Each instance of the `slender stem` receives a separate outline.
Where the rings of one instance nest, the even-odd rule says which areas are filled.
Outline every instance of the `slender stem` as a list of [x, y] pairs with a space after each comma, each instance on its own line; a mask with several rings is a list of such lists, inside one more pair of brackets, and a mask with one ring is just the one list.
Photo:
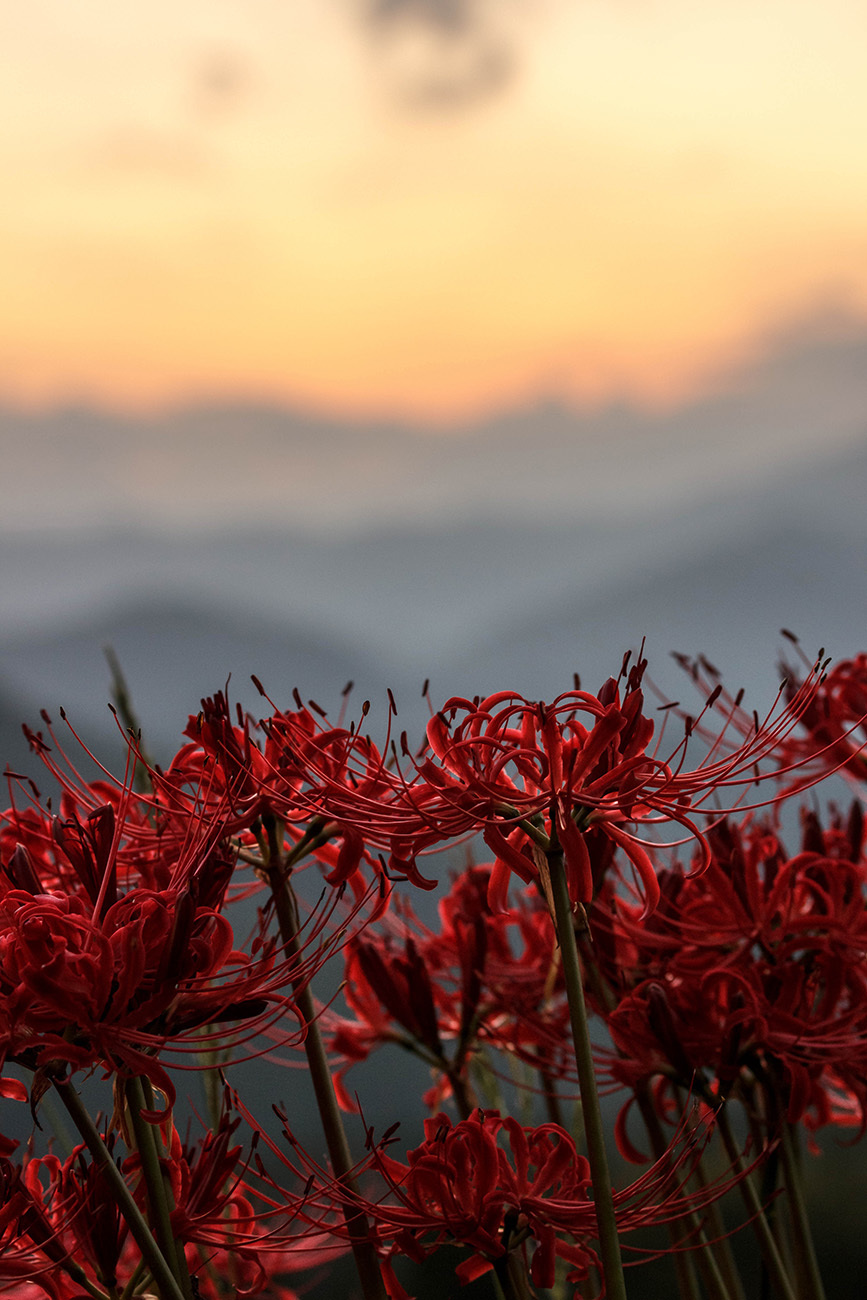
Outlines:
[[[306, 1028], [305, 1048], [310, 1076], [334, 1175], [349, 1194], [342, 1205], [351, 1247], [365, 1300], [386, 1300], [386, 1293], [367, 1218], [359, 1206], [358, 1188], [353, 1175], [353, 1163], [334, 1089], [331, 1073], [320, 1030], [312, 994], [307, 979], [300, 977], [291, 980], [296, 1003]], [[282, 868], [280, 850], [273, 818], [263, 819], [268, 836], [269, 857], [267, 876], [273, 898], [281, 936], [287, 955], [296, 956], [300, 951], [298, 940], [299, 924], [297, 901], [288, 878]]]
[[125, 1286], [120, 1294], [120, 1300], [128, 1300], [131, 1296], [135, 1295], [145, 1270], [145, 1266], [144, 1261], [140, 1261], [132, 1273]]
[[212, 1050], [204, 1050], [199, 1055], [203, 1063], [202, 1080], [206, 1109], [212, 1130], [216, 1131], [220, 1122], [222, 1094], [223, 1085], [219, 1069], [220, 1052]]
[[499, 1292], [504, 1300], [535, 1300], [536, 1292], [531, 1288], [527, 1276], [527, 1271], [522, 1255], [518, 1252], [507, 1249], [505, 1254], [495, 1260], [493, 1270], [499, 1286]]
[[100, 1166], [113, 1189], [120, 1209], [138, 1245], [164, 1300], [186, 1300], [144, 1217], [138, 1207], [122, 1175], [79, 1096], [67, 1080], [53, 1080], [56, 1091], [93, 1158]]
[[[746, 1300], [742, 1282], [734, 1259], [726, 1226], [717, 1201], [711, 1201], [705, 1208], [705, 1214], [708, 1226], [708, 1235], [712, 1238], [714, 1251], [727, 1292], [732, 1300]], [[696, 1164], [695, 1177], [700, 1187], [704, 1188], [708, 1186], [703, 1159]]]
[[739, 1174], [738, 1185], [748, 1211], [770, 1281], [780, 1300], [797, 1300], [788, 1276], [776, 1242], [769, 1226], [764, 1207], [756, 1191], [752, 1176], [746, 1172], [741, 1154], [734, 1139], [725, 1109], [721, 1108], [717, 1113], [716, 1122], [732, 1167]]
[[151, 1216], [155, 1225], [157, 1239], [163, 1254], [170, 1265], [187, 1300], [193, 1300], [193, 1294], [182, 1243], [176, 1240], [171, 1222], [172, 1196], [167, 1172], [162, 1165], [158, 1148], [158, 1139], [155, 1127], [144, 1119], [142, 1111], [149, 1108], [142, 1079], [134, 1075], [126, 1081], [127, 1099], [133, 1131], [141, 1162]]
[[803, 1300], [826, 1300], [824, 1287], [820, 1272], [803, 1191], [802, 1171], [796, 1143], [796, 1134], [792, 1126], [783, 1120], [782, 1157], [785, 1175], [785, 1181], [792, 1217], [794, 1230], [792, 1236], [799, 1255], [799, 1274], [802, 1282]]
[[490, 1274], [493, 1289], [496, 1300], [506, 1300], [506, 1296], [497, 1271], [496, 1267], [491, 1267]]
[[[684, 1300], [698, 1300], [699, 1293], [693, 1263], [699, 1269], [706, 1289], [712, 1300], [731, 1300], [719, 1267], [698, 1215], [693, 1210], [686, 1210], [679, 1221], [685, 1230], [684, 1236], [692, 1237], [698, 1244], [694, 1253], [694, 1258], [678, 1249], [682, 1239], [678, 1234], [678, 1222], [669, 1225], [669, 1232], [675, 1252], [673, 1258], [680, 1293]], [[668, 1149], [659, 1119], [650, 1096], [648, 1087], [644, 1086], [635, 1093], [639, 1108], [646, 1126], [656, 1161], [666, 1159]]]
[[607, 1300], [626, 1300], [626, 1292], [606, 1149], [575, 932], [562, 851], [553, 847], [547, 855], [559, 942], [568, 1001], [582, 1103], [588, 1155], [592, 1177], [598, 1236]]
[[450, 1084], [457, 1112], [462, 1120], [467, 1120], [478, 1107], [478, 1102], [474, 1096], [471, 1086], [461, 1072], [449, 1067], [448, 1063], [444, 1061], [445, 1071]]

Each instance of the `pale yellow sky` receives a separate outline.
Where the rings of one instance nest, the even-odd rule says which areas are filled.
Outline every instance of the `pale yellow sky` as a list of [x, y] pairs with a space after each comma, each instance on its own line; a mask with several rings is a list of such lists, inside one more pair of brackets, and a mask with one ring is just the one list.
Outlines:
[[[769, 327], [805, 313], [831, 296], [867, 315], [867, 11], [858, 0], [476, 0], [487, 25], [442, 61], [420, 31], [371, 35], [362, 22], [363, 0], [152, 0], [146, 8], [107, 0], [33, 0], [6, 8], [0, 63], [0, 400], [32, 404], [73, 400], [146, 407], [196, 398], [281, 400], [345, 413], [446, 419], [555, 393], [580, 401], [626, 396], [666, 402], [696, 389]], [[456, 104], [421, 105], [408, 93], [427, 80], [490, 60], [512, 68], [500, 86]]]

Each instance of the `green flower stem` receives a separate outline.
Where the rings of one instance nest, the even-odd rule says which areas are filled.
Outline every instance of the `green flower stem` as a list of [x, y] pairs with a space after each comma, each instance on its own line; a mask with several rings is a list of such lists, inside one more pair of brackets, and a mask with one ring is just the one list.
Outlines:
[[607, 1156], [576, 939], [562, 851], [553, 845], [547, 855], [557, 932], [561, 953], [583, 1110], [588, 1156], [592, 1177], [599, 1243], [607, 1300], [626, 1300], [626, 1292]]
[[142, 1111], [152, 1109], [152, 1094], [147, 1097], [141, 1077], [133, 1076], [126, 1081], [126, 1094], [132, 1127], [141, 1162], [151, 1216], [154, 1222], [158, 1243], [187, 1300], [193, 1300], [193, 1292], [182, 1244], [177, 1242], [171, 1223], [171, 1214], [174, 1207], [169, 1177], [161, 1161], [158, 1145], [158, 1136], [154, 1126], [143, 1118]]
[[[216, 1132], [220, 1121], [222, 1100], [223, 1084], [220, 1068], [220, 1063], [228, 1058], [218, 1050], [207, 1048], [198, 1053], [203, 1067], [201, 1073], [206, 1109], [211, 1128]], [[214, 1027], [209, 1025], [205, 1032], [209, 1034]]]
[[[365, 1300], [386, 1300], [386, 1293], [367, 1218], [360, 1208], [358, 1189], [352, 1172], [353, 1163], [334, 1089], [332, 1077], [319, 1026], [316, 1010], [308, 981], [301, 977], [291, 981], [297, 1007], [306, 1027], [305, 1048], [310, 1076], [334, 1175], [348, 1193], [343, 1209], [352, 1251]], [[298, 940], [299, 924], [297, 900], [282, 863], [279, 843], [273, 818], [263, 819], [268, 838], [268, 863], [265, 869], [274, 902], [280, 933], [287, 956], [297, 956], [300, 951]]]
[[55, 1089], [92, 1156], [102, 1169], [117, 1198], [118, 1205], [160, 1291], [162, 1300], [187, 1300], [171, 1270], [135, 1200], [80, 1097], [68, 1081], [54, 1080]]
[[802, 1300], [826, 1300], [824, 1287], [820, 1272], [803, 1192], [802, 1168], [796, 1143], [796, 1133], [793, 1126], [784, 1121], [781, 1147], [786, 1186], [792, 1218], [794, 1246], [798, 1253], [799, 1274], [802, 1280], [803, 1292]]
[[130, 1298], [138, 1293], [138, 1289], [146, 1268], [144, 1261], [140, 1261], [132, 1273], [123, 1290], [120, 1294], [120, 1300], [130, 1300]]
[[504, 1227], [503, 1239], [506, 1253], [493, 1261], [493, 1270], [499, 1286], [499, 1292], [504, 1300], [536, 1300], [536, 1291], [531, 1287], [527, 1274], [527, 1270], [523, 1255], [519, 1250], [509, 1248], [510, 1230]]
[[495, 1300], [506, 1300], [506, 1296], [498, 1274], [496, 1268], [492, 1267], [489, 1275], [491, 1279]]
[[744, 1162], [733, 1136], [724, 1106], [717, 1112], [716, 1121], [729, 1160], [733, 1169], [739, 1176], [738, 1182], [772, 1287], [780, 1300], [797, 1300], [797, 1298], [766, 1216], [764, 1207], [755, 1187], [752, 1176], [745, 1172]]
[[[718, 1201], [713, 1200], [705, 1207], [704, 1214], [707, 1224], [706, 1234], [713, 1243], [713, 1250], [723, 1278], [727, 1293], [733, 1300], [746, 1300], [741, 1278], [737, 1268], [731, 1248], [729, 1235], [721, 1213]], [[695, 1177], [700, 1187], [706, 1188], [708, 1184], [705, 1173], [704, 1160], [698, 1162], [695, 1171]]]
[[453, 1068], [444, 1059], [443, 1067], [452, 1089], [452, 1094], [457, 1112], [462, 1120], [468, 1120], [478, 1106], [478, 1102], [474, 1095], [471, 1087], [460, 1071]]
[[96, 1300], [115, 1300], [118, 1295], [117, 1289], [113, 1287], [110, 1291], [94, 1285], [80, 1269], [70, 1267], [69, 1262], [61, 1266], [75, 1282], [81, 1288]]
[[[679, 1221], [685, 1230], [685, 1236], [690, 1237], [699, 1243], [692, 1254], [685, 1254], [678, 1248], [682, 1239], [678, 1234], [678, 1223], [669, 1224], [669, 1232], [675, 1252], [673, 1258], [679, 1291], [684, 1300], [698, 1300], [699, 1293], [693, 1263], [699, 1269], [710, 1300], [732, 1300], [700, 1219], [694, 1211], [686, 1211]], [[635, 1094], [650, 1140], [655, 1159], [659, 1161], [666, 1158], [667, 1146], [660, 1122], [651, 1098], [648, 1086], [644, 1085]]]

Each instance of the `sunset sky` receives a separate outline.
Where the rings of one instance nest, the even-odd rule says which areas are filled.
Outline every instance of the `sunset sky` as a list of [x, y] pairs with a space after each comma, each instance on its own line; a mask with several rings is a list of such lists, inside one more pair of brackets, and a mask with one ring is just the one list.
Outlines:
[[5, 7], [0, 55], [0, 402], [40, 407], [73, 401], [124, 410], [200, 400], [274, 400], [342, 415], [449, 421], [554, 394], [580, 404], [626, 398], [664, 405], [699, 391], [771, 330], [835, 304], [867, 320], [867, 9], [862, 0], [482, 0], [465, 4], [465, 22], [447, 25], [448, 4], [425, 0], [389, 8], [372, 0], [153, 0], [146, 7], [107, 0], [31, 0]]

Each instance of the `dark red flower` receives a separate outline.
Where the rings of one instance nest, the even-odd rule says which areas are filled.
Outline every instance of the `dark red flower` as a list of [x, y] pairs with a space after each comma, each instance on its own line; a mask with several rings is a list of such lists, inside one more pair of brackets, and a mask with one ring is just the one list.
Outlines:
[[453, 1093], [464, 1115], [475, 1106], [469, 1075], [477, 1054], [487, 1048], [511, 1053], [551, 1076], [574, 1076], [563, 983], [553, 925], [543, 899], [534, 888], [516, 898], [507, 912], [494, 913], [486, 900], [491, 867], [472, 867], [459, 876], [439, 906], [439, 928], [426, 927], [417, 919], [407, 899], [398, 898], [392, 911], [380, 921], [381, 933], [370, 932], [347, 946], [343, 993], [353, 1019], [326, 1010], [322, 1019], [330, 1033], [330, 1048], [342, 1061], [335, 1078], [343, 1106], [356, 1109], [344, 1087], [345, 1072], [381, 1044], [398, 1041], [430, 1065], [435, 1082], [424, 1102], [436, 1110]]
[[166, 1045], [193, 1052], [201, 1046], [200, 1027], [221, 1024], [224, 1028], [207, 1032], [241, 1040], [292, 1008], [283, 991], [290, 973], [303, 973], [305, 958], [283, 958], [275, 941], [259, 937], [252, 956], [235, 949], [231, 924], [219, 911], [234, 861], [206, 828], [200, 842], [188, 841], [181, 861], [172, 865], [172, 886], [159, 890], [143, 887], [119, 888], [116, 851], [124, 836], [110, 805], [93, 810], [85, 822], [54, 820], [52, 836], [55, 860], [65, 862], [57, 876], [67, 882], [66, 891], [44, 887], [26, 849], [18, 848], [0, 873], [0, 1060], [12, 1059], [36, 1068], [63, 1061], [78, 1069], [100, 1064], [106, 1068], [146, 1074], [171, 1097], [173, 1088], [155, 1053]]
[[[792, 794], [810, 787], [826, 775], [839, 771], [859, 782], [867, 778], [867, 653], [828, 667], [830, 660], [811, 664], [800, 649], [801, 665], [782, 662], [783, 683], [780, 689], [797, 718], [799, 729], [782, 731], [776, 736], [775, 751], [779, 779], [786, 779], [785, 794]], [[722, 687], [718, 670], [703, 657], [694, 661], [678, 654], [677, 660], [701, 690], [713, 692], [716, 710], [725, 715], [727, 725], [741, 738], [749, 738], [761, 728], [758, 717], [742, 708], [742, 693], [733, 699]], [[784, 634], [797, 645], [797, 639], [790, 633]]]
[[[668, 872], [661, 906], [649, 922], [639, 922], [636, 909], [615, 898], [608, 899], [612, 929], [624, 936], [618, 951], [619, 971], [604, 970], [616, 1005], [598, 1007], [606, 1016], [616, 1052], [605, 1059], [609, 1076], [635, 1089], [661, 1077], [681, 1088], [713, 1089], [716, 1096], [748, 1098], [757, 1086], [773, 1094], [772, 1111], [785, 1112], [790, 1123], [804, 1118], [812, 1125], [867, 1114], [867, 981], [863, 957], [867, 945], [867, 866], [827, 852], [805, 851], [789, 859], [772, 828], [722, 824], [711, 832], [712, 861], [700, 876]], [[846, 847], [836, 832], [825, 838], [813, 817], [806, 828], [809, 842]]]
[[[388, 1196], [363, 1202], [390, 1257], [400, 1255], [420, 1262], [445, 1244], [459, 1244], [469, 1252], [455, 1270], [462, 1284], [518, 1255], [535, 1286], [553, 1287], [557, 1257], [569, 1264], [569, 1281], [582, 1281], [599, 1265], [596, 1250], [597, 1221], [589, 1166], [566, 1131], [554, 1123], [529, 1128], [494, 1111], [477, 1110], [470, 1118], [455, 1124], [442, 1113], [425, 1122], [425, 1141], [407, 1155], [405, 1163], [388, 1155], [383, 1146], [373, 1148], [374, 1163], [387, 1184]], [[729, 1176], [693, 1195], [684, 1188], [708, 1134], [701, 1126], [690, 1134], [680, 1129], [662, 1158], [635, 1182], [613, 1194], [620, 1234], [675, 1220], [718, 1199], [733, 1182]], [[392, 1271], [390, 1293], [397, 1297], [406, 1295]]]
[[[792, 743], [792, 752], [795, 757], [811, 758], [814, 766], [817, 760], [813, 756], [818, 748], [821, 755], [819, 762], [828, 770], [841, 770], [861, 782], [867, 781], [867, 757], [863, 751], [867, 740], [867, 654], [862, 653], [851, 659], [841, 661], [833, 666], [819, 685], [801, 719], [802, 726], [809, 734], [799, 745]], [[788, 691], [793, 694], [798, 688], [798, 678], [790, 672]]]
[[[26, 1158], [21, 1168], [0, 1160], [0, 1291], [26, 1296], [47, 1294], [53, 1300], [68, 1300], [85, 1294], [117, 1293], [143, 1279], [141, 1253], [118, 1209], [116, 1193], [100, 1166], [92, 1162], [85, 1148], [77, 1147], [64, 1162], [54, 1155]], [[215, 1132], [196, 1145], [182, 1146], [174, 1131], [161, 1159], [175, 1205], [170, 1221], [175, 1240], [183, 1245], [197, 1295], [209, 1300], [246, 1295], [295, 1300], [295, 1292], [275, 1278], [310, 1265], [313, 1251], [292, 1251], [285, 1243], [291, 1236], [288, 1215], [256, 1200], [244, 1180], [250, 1153], [230, 1142], [238, 1123], [224, 1112]], [[134, 1154], [118, 1162], [128, 1186], [144, 1207], [146, 1202], [139, 1157]], [[18, 1284], [33, 1283], [33, 1291], [19, 1291]], [[109, 1146], [115, 1147], [112, 1134], [105, 1136]]]

